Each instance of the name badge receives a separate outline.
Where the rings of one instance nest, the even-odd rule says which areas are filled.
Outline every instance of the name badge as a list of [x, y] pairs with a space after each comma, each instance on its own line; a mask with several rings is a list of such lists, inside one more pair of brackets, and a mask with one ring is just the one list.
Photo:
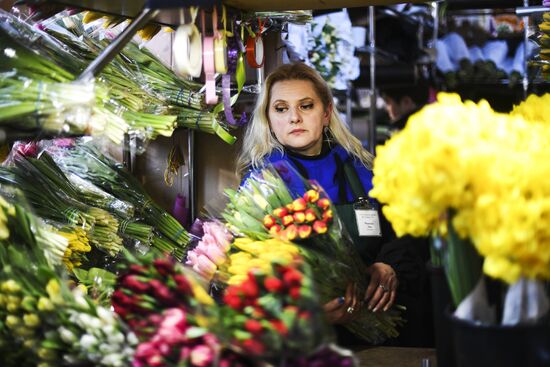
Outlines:
[[355, 214], [359, 236], [382, 236], [379, 217], [377, 210], [373, 209], [355, 209]]

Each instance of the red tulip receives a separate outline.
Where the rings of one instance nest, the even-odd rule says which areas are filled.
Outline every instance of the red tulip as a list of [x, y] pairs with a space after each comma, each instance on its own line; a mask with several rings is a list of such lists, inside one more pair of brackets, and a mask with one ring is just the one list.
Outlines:
[[300, 289], [302, 289], [298, 286], [290, 288], [289, 293], [290, 297], [295, 300], [301, 299], [300, 298], [301, 294]]
[[302, 211], [306, 209], [307, 205], [306, 199], [305, 201], [304, 198], [297, 198], [299, 199], [295, 199], [292, 204], [293, 204], [294, 211]]
[[298, 234], [301, 239], [303, 239], [307, 238], [311, 235], [312, 231], [312, 229], [310, 225], [300, 225], [298, 228]]
[[226, 292], [223, 299], [225, 304], [226, 304], [230, 307], [236, 310], [238, 310], [242, 309], [243, 305], [242, 299], [238, 295], [234, 293]]
[[148, 283], [145, 283], [138, 280], [136, 275], [128, 275], [123, 277], [121, 282], [121, 286], [127, 288], [132, 291], [138, 293], [144, 293], [148, 291], [150, 286]]
[[257, 334], [261, 332], [263, 328], [260, 322], [256, 320], [252, 319], [248, 319], [247, 321], [246, 319], [244, 326], [246, 330], [253, 334]]
[[192, 294], [192, 289], [191, 285], [185, 276], [181, 275], [182, 274], [178, 274], [173, 277], [173, 278], [176, 283], [177, 287], [177, 290], [183, 295], [188, 295]]
[[172, 294], [171, 290], [160, 281], [156, 279], [152, 279], [149, 283], [151, 287], [153, 295], [157, 298], [157, 300], [164, 304], [168, 305], [172, 305], [176, 303], [176, 299], [174, 294]]
[[298, 271], [295, 269], [290, 268], [289, 270], [284, 273], [283, 278], [286, 284], [290, 286], [297, 286], [301, 285], [302, 279], [302, 274]]
[[280, 238], [285, 241], [292, 241], [297, 238], [298, 233], [296, 225], [292, 224], [290, 224], [287, 228], [280, 232]]
[[324, 210], [328, 208], [330, 205], [330, 200], [327, 198], [322, 198], [318, 200], [317, 205], [320, 208]]
[[290, 203], [285, 206], [285, 208], [289, 211], [287, 212], [291, 213], [295, 211], [294, 206], [294, 204], [292, 203]]
[[291, 224], [294, 220], [292, 215], [287, 215], [282, 218], [282, 223], [285, 227]]
[[326, 223], [322, 221], [316, 220], [313, 225], [313, 229], [316, 233], [321, 234], [323, 234], [327, 232], [328, 228]]
[[305, 211], [305, 218], [307, 222], [314, 222], [317, 218], [317, 216], [314, 210], [310, 208], [306, 210]]
[[268, 214], [264, 216], [263, 221], [264, 226], [269, 229], [270, 228], [277, 223], [274, 217]]
[[288, 329], [284, 323], [280, 320], [273, 320], [272, 319], [271, 324], [276, 331], [283, 336], [286, 336], [288, 333]]
[[265, 278], [264, 283], [265, 288], [270, 292], [275, 293], [280, 292], [283, 288], [284, 287], [283, 282], [279, 279], [275, 277], [271, 276], [269, 276]]
[[330, 209], [323, 211], [322, 217], [323, 221], [328, 222], [330, 222], [333, 218], [333, 213], [331, 209]]
[[129, 272], [133, 274], [143, 275], [147, 274], [147, 269], [141, 265], [133, 264], [129, 266]]
[[273, 215], [274, 215], [279, 218], [283, 218], [284, 216], [288, 215], [288, 210], [285, 208], [281, 207], [273, 210]]
[[300, 212], [295, 212], [293, 215], [294, 222], [297, 223], [303, 223], [306, 219], [305, 213], [302, 211], [298, 211]]
[[307, 202], [314, 203], [319, 199], [319, 193], [317, 190], [309, 189], [303, 196], [303, 197]]
[[278, 224], [273, 225], [270, 229], [269, 227], [269, 232], [272, 234], [276, 234], [280, 232], [282, 230], [282, 226]]
[[167, 258], [160, 258], [154, 260], [153, 263], [154, 266], [160, 275], [167, 276], [174, 273], [174, 263], [171, 259]]
[[252, 298], [257, 298], [259, 295], [259, 288], [255, 277], [251, 274], [249, 272], [248, 279], [243, 282], [240, 287], [245, 297]]
[[248, 339], [243, 342], [243, 347], [249, 352], [255, 355], [261, 355], [265, 352], [265, 347], [259, 340], [251, 338], [252, 339]]

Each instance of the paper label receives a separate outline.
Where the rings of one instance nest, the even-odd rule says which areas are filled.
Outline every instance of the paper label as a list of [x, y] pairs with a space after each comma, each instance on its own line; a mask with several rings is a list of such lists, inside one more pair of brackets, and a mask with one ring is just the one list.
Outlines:
[[355, 209], [355, 213], [359, 235], [360, 236], [382, 236], [380, 225], [380, 222], [377, 210], [369, 209]]

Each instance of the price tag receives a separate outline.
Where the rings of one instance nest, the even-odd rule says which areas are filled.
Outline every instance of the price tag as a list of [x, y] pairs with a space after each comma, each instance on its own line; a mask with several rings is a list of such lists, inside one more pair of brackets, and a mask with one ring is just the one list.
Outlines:
[[357, 225], [359, 236], [370, 236], [368, 237], [377, 236], [382, 236], [379, 217], [377, 210], [373, 209], [355, 209], [355, 213]]

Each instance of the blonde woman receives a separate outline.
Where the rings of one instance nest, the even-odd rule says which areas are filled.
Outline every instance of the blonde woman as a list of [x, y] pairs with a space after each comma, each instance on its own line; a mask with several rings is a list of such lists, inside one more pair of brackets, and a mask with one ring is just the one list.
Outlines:
[[366, 197], [372, 186], [372, 155], [363, 148], [359, 140], [353, 136], [333, 107], [333, 96], [327, 84], [315, 70], [302, 63], [281, 65], [268, 76], [257, 101], [252, 120], [249, 124], [243, 139], [243, 147], [238, 160], [238, 172], [245, 178], [251, 171], [259, 169], [268, 164], [283, 160], [287, 161], [305, 178], [317, 180], [332, 200], [366, 263], [370, 279], [366, 295], [354, 296], [353, 285], [349, 285], [347, 294], [325, 304], [324, 308], [330, 321], [337, 324], [349, 321], [363, 304], [374, 312], [386, 311], [395, 301], [400, 280], [399, 265], [405, 251], [392, 245], [385, 245], [383, 237], [378, 233], [363, 233], [359, 236], [357, 225], [353, 226], [355, 219], [353, 205], [361, 197]]

